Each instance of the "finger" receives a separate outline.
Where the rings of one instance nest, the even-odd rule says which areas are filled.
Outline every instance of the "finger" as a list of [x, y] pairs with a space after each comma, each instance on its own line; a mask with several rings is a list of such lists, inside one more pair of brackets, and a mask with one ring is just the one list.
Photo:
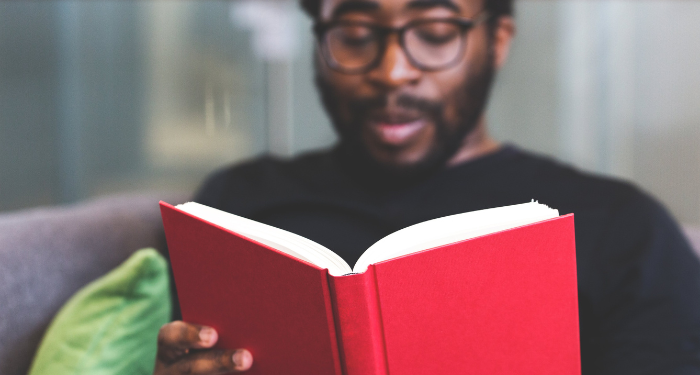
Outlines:
[[253, 361], [252, 354], [248, 351], [243, 349], [233, 351], [217, 350], [210, 350], [191, 354], [172, 364], [170, 369], [176, 374], [208, 375], [223, 374], [233, 372], [242, 372], [248, 370], [252, 365]]
[[160, 329], [158, 337], [158, 342], [171, 347], [180, 349], [201, 348], [208, 348], [213, 346], [218, 340], [218, 335], [216, 331], [210, 327], [186, 323], [181, 321], [175, 321], [165, 325]]
[[167, 361], [172, 361], [188, 353], [190, 349], [194, 348], [199, 349], [212, 347], [218, 340], [218, 334], [213, 328], [199, 325], [190, 324], [180, 321], [176, 321], [164, 325], [160, 330], [158, 336], [158, 358]]

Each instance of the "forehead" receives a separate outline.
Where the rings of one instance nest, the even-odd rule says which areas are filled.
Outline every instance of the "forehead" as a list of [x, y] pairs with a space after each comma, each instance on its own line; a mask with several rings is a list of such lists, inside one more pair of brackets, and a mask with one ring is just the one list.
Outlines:
[[338, 13], [342, 13], [346, 11], [381, 14], [385, 16], [403, 15], [407, 13], [416, 11], [442, 8], [453, 11], [463, 16], [472, 16], [483, 8], [483, 0], [322, 0], [320, 15], [322, 19], [326, 20], [334, 18]]

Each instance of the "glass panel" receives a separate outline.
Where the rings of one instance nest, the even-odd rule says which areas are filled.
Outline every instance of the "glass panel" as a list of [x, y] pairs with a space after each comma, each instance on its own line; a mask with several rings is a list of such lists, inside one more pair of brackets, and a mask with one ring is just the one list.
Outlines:
[[681, 222], [700, 224], [700, 146], [700, 108], [697, 104], [697, 89], [700, 85], [700, 45], [696, 40], [700, 32], [700, 2], [655, 1], [635, 2], [620, 0], [571, 0], [558, 2], [540, 1], [516, 2], [518, 31], [508, 63], [498, 78], [489, 109], [490, 128], [499, 139], [555, 156], [586, 170], [631, 180], [661, 200]]
[[[295, 1], [267, 0], [148, 2], [99, 1], [58, 1], [0, 2], [0, 210], [71, 201], [105, 193], [152, 189], [192, 191], [212, 169], [265, 152], [292, 155], [332, 144], [335, 138], [314, 86], [312, 22], [300, 12]], [[700, 3], [672, 1], [569, 0], [565, 1], [516, 1], [518, 31], [509, 60], [498, 76], [488, 111], [489, 127], [498, 139], [562, 159], [582, 169], [629, 179], [660, 198], [681, 221], [700, 224], [700, 107], [696, 104], [700, 77], [700, 46], [693, 37], [700, 34]]]

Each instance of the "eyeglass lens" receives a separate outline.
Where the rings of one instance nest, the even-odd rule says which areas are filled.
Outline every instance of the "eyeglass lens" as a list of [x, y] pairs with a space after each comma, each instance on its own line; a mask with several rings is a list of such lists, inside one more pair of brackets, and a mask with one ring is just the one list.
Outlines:
[[[434, 69], [450, 64], [459, 58], [464, 46], [464, 34], [459, 25], [450, 22], [440, 21], [431, 21], [417, 24], [407, 29], [403, 36], [403, 43], [409, 58], [421, 68]], [[368, 67], [375, 62], [381, 52], [382, 38], [377, 30], [367, 25], [347, 25], [337, 25], [328, 30], [325, 36], [325, 40], [328, 56], [336, 66], [342, 69], [351, 70], [360, 70]]]
[[461, 29], [455, 24], [443, 22], [430, 22], [421, 24], [407, 30], [404, 39], [406, 49], [414, 61], [423, 66], [429, 68], [437, 68], [450, 63], [458, 57], [462, 48], [463, 42]]
[[326, 42], [329, 54], [332, 59], [339, 66], [345, 69], [352, 70], [361, 69], [373, 63], [379, 53], [380, 47], [380, 40], [373, 29], [364, 25], [340, 25], [330, 29], [326, 35]]

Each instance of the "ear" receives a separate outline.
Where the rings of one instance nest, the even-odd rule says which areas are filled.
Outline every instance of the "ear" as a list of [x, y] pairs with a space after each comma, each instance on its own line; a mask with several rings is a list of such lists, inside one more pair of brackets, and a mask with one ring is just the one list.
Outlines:
[[498, 18], [496, 28], [493, 35], [494, 39], [494, 63], [496, 69], [500, 69], [506, 62], [510, 49], [512, 40], [515, 34], [516, 30], [514, 18], [511, 16], [502, 16]]

